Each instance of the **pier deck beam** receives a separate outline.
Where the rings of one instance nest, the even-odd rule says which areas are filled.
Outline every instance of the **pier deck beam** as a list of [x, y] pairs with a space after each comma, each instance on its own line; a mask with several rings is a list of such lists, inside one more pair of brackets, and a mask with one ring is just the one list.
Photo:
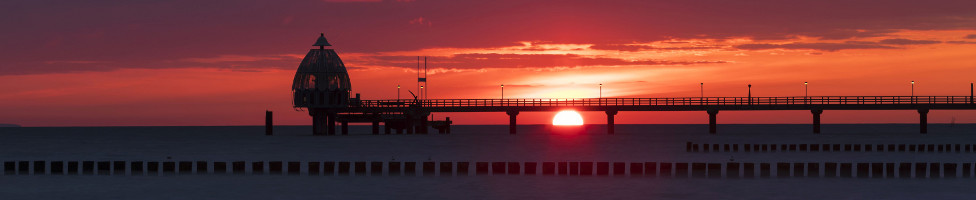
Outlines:
[[925, 108], [920, 108], [922, 109], [918, 109], [920, 124], [920, 133], [923, 134], [927, 134], [927, 114], [929, 111], [929, 109]]
[[612, 135], [613, 133], [614, 135], [615, 131], [614, 126], [615, 126], [614, 119], [615, 121], [614, 116], [619, 112], [615, 110], [608, 110], [607, 112], [606, 110], [607, 118], [607, 133]]
[[707, 112], [709, 116], [709, 133], [711, 134], [715, 134], [717, 131], [717, 122], [716, 118], [719, 111], [714, 109], [708, 109]]
[[811, 112], [813, 115], [813, 133], [818, 134], [821, 132], [821, 115], [823, 112], [823, 110], [821, 109], [812, 109]]
[[519, 113], [519, 111], [506, 111], [506, 113], [509, 117], [510, 126], [509, 130], [510, 134], [516, 134], [516, 122], [517, 116]]

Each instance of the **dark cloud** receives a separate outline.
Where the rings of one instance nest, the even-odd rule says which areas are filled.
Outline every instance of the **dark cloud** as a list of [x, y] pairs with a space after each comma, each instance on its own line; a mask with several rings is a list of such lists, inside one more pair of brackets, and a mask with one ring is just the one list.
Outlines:
[[[0, 27], [4, 29], [0, 42], [0, 72], [48, 73], [57, 72], [48, 67], [33, 67], [40, 63], [53, 60], [91, 60], [130, 64], [102, 65], [98, 67], [65, 69], [83, 71], [109, 68], [182, 67], [173, 65], [149, 64], [186, 58], [226, 55], [270, 55], [304, 53], [320, 32], [325, 32], [329, 40], [341, 52], [369, 53], [413, 50], [437, 47], [468, 48], [484, 48], [504, 46], [519, 41], [546, 41], [563, 44], [624, 44], [636, 41], [661, 41], [673, 39], [709, 39], [752, 38], [758, 40], [788, 39], [803, 36], [834, 40], [879, 37], [901, 30], [973, 30], [976, 25], [976, 0], [892, 0], [881, 3], [873, 0], [811, 1], [756, 0], [750, 1], [709, 0], [691, 1], [607, 1], [571, 0], [555, 2], [510, 0], [480, 1], [433, 0], [404, 3], [333, 3], [323, 1], [219, 0], [215, 1], [171, 0], [164, 1], [0, 1]], [[408, 21], [419, 18], [436, 23], [432, 26], [419, 26]], [[849, 44], [820, 44], [826, 46], [857, 46]]]
[[836, 51], [850, 49], [893, 49], [894, 47], [876, 44], [854, 43], [799, 43], [777, 44], [771, 44], [758, 43], [754, 44], [746, 44], [733, 46], [738, 49], [749, 50], [780, 49], [798, 49], [809, 50], [832, 51]]
[[[449, 57], [428, 57], [428, 64], [440, 68], [476, 69], [489, 68], [542, 68], [565, 67], [608, 66], [660, 65], [686, 65], [699, 64], [726, 63], [723, 61], [677, 61], [655, 60], [637, 60], [633, 61], [613, 58], [593, 58], [572, 54], [493, 54], [459, 54]], [[384, 66], [405, 67], [412, 68], [416, 66], [416, 57], [404, 56], [370, 56], [360, 61], [349, 61], [365, 65]]]
[[946, 41], [946, 43], [951, 44], [976, 44], [976, 41]]
[[907, 39], [898, 38], [894, 39], [886, 39], [882, 40], [879, 42], [880, 44], [899, 45], [910, 45], [929, 44], [936, 44], [941, 43], [941, 41], [927, 40], [915, 40]]
[[658, 47], [643, 45], [635, 45], [613, 44], [598, 44], [590, 47], [591, 49], [600, 50], [608, 50], [627, 51], [631, 52], [644, 51], [670, 51], [693, 50], [721, 49], [725, 47], [719, 46], [701, 46], [679, 47]]
[[826, 30], [822, 31], [810, 32], [796, 33], [799, 35], [803, 35], [817, 38], [827, 40], [838, 40], [858, 38], [864, 38], [879, 37], [887, 35], [887, 34], [897, 32], [897, 30], [889, 29], [866, 30], [860, 29], [835, 29], [831, 30]]
[[976, 39], [976, 34], [970, 34], [964, 37], [966, 39]]

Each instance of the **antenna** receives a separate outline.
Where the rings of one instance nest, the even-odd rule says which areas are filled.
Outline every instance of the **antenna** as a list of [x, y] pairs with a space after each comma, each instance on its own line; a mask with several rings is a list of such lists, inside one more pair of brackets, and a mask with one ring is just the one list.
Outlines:
[[424, 83], [425, 87], [427, 87], [423, 94], [425, 100], [426, 99], [427, 99], [429, 92], [429, 87], [426, 81], [427, 75], [428, 77], [427, 66], [427, 56], [425, 56], [424, 59]]
[[420, 61], [420, 56], [418, 56], [418, 61], [417, 70], [418, 76], [418, 89], [419, 97], [422, 99], [426, 99], [427, 93], [425, 90], [427, 79], [427, 59], [425, 55], [424, 59], [424, 63], [422, 72], [421, 74]]

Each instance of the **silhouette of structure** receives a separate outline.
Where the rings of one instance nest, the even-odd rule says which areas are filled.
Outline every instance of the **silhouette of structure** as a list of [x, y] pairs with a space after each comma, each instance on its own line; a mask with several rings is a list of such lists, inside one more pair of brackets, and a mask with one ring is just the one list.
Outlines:
[[297, 71], [294, 79], [292, 89], [294, 96], [294, 106], [308, 108], [309, 113], [313, 118], [313, 135], [334, 135], [335, 133], [336, 108], [349, 107], [349, 94], [351, 90], [351, 85], [347, 71], [343, 63], [337, 54], [333, 49], [326, 49], [325, 46], [332, 46], [326, 39], [323, 33], [313, 45], [320, 47], [317, 49], [311, 49], [304, 58]]
[[429, 126], [437, 128], [442, 133], [449, 133], [451, 121], [428, 121], [431, 112], [504, 112], [509, 115], [510, 133], [516, 134], [517, 115], [521, 112], [541, 111], [552, 112], [564, 110], [591, 111], [604, 111], [607, 115], [607, 134], [614, 134], [614, 116], [620, 111], [706, 111], [709, 117], [709, 133], [717, 133], [717, 114], [722, 110], [809, 110], [813, 116], [813, 133], [820, 133], [821, 115], [825, 110], [916, 110], [919, 114], [920, 133], [927, 133], [927, 115], [930, 110], [976, 110], [971, 86], [971, 96], [812, 96], [790, 97], [751, 97], [751, 86], [748, 97], [698, 97], [676, 98], [596, 98], [562, 99], [429, 99], [415, 97], [411, 100], [361, 100], [358, 94], [353, 98], [349, 98], [350, 87], [348, 73], [333, 49], [324, 49], [328, 44], [322, 35], [315, 44], [320, 49], [312, 49], [302, 62], [296, 74], [293, 87], [295, 108], [307, 108], [313, 119], [313, 131], [315, 135], [335, 135], [335, 123], [341, 123], [342, 134], [347, 134], [348, 122], [372, 122], [372, 134], [379, 134], [379, 123], [383, 123], [386, 135], [394, 128], [400, 135], [405, 128], [408, 134], [418, 133], [426, 135]]

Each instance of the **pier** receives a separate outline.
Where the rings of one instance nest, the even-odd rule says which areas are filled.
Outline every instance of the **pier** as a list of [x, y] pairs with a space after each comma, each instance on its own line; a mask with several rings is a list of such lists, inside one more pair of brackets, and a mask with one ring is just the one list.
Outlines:
[[319, 47], [310, 50], [298, 67], [292, 87], [294, 108], [307, 109], [312, 118], [313, 135], [334, 135], [337, 122], [343, 135], [348, 134], [348, 123], [372, 123], [372, 134], [379, 134], [381, 122], [387, 135], [394, 129], [399, 134], [427, 134], [429, 127], [434, 127], [440, 133], [449, 134], [452, 122], [448, 117], [440, 122], [431, 118], [431, 113], [462, 112], [504, 112], [509, 116], [510, 134], [515, 134], [519, 114], [523, 112], [550, 112], [566, 110], [585, 111], [600, 111], [606, 113], [607, 134], [614, 134], [615, 116], [621, 111], [706, 111], [709, 117], [709, 133], [717, 134], [717, 118], [720, 111], [803, 110], [809, 110], [812, 115], [813, 133], [821, 133], [821, 114], [827, 110], [915, 110], [919, 115], [919, 133], [927, 133], [927, 116], [930, 110], [975, 110], [972, 82], [969, 96], [914, 96], [914, 86], [912, 96], [805, 96], [783, 97], [752, 97], [751, 90], [746, 97], [697, 97], [675, 98], [601, 98], [597, 98], [551, 99], [537, 98], [507, 99], [503, 96], [499, 99], [427, 99], [423, 88], [426, 82], [426, 63], [421, 71], [419, 60], [417, 66], [419, 95], [411, 94], [414, 98], [389, 100], [364, 100], [358, 93], [352, 98], [350, 79], [344, 64], [339, 57], [325, 37], [322, 33], [313, 45]]
[[[920, 133], [927, 133], [927, 115], [930, 110], [971, 110], [976, 109], [972, 96], [811, 96], [809, 97], [700, 97], [678, 98], [592, 98], [570, 99], [438, 99], [416, 100], [362, 100], [354, 99], [348, 107], [332, 108], [330, 112], [339, 113], [339, 116], [382, 116], [378, 113], [385, 113], [388, 118], [378, 117], [372, 120], [375, 127], [380, 122], [389, 123], [393, 119], [412, 119], [408, 125], [418, 126], [427, 123], [430, 113], [441, 112], [504, 112], [509, 116], [510, 134], [516, 134], [517, 115], [522, 112], [553, 112], [565, 110], [588, 111], [601, 111], [607, 114], [607, 134], [614, 134], [614, 116], [621, 111], [705, 111], [709, 117], [709, 133], [717, 133], [717, 116], [720, 111], [804, 110], [810, 110], [812, 115], [813, 133], [820, 133], [821, 114], [827, 110], [916, 110], [919, 115]], [[413, 130], [427, 129], [422, 127], [417, 127]], [[363, 122], [367, 119], [353, 120]]]

